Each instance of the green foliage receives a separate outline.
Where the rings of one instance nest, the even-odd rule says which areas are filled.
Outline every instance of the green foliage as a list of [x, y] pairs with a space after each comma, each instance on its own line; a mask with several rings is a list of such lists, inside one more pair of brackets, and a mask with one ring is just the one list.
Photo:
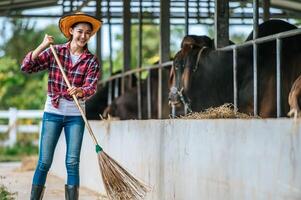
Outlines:
[[0, 199], [3, 200], [13, 200], [15, 199], [15, 195], [18, 193], [13, 193], [9, 192], [5, 186], [4, 185], [0, 185]]
[[39, 154], [38, 153], [38, 147], [32, 144], [31, 142], [23, 143], [18, 142], [17, 144], [12, 147], [0, 147], [0, 162], [19, 161], [21, 161], [22, 158], [26, 156], [35, 155]]
[[245, 34], [241, 33], [236, 33], [238, 34], [232, 34], [230, 37], [231, 41], [232, 41], [236, 44], [240, 44], [244, 42], [247, 37]]
[[[0, 108], [2, 109], [6, 109], [11, 100], [15, 98], [18, 93], [22, 90], [22, 85], [24, 85], [25, 79], [25, 77], [21, 76], [21, 74], [17, 63], [16, 60], [9, 57], [2, 57], [4, 58], [0, 58], [0, 85], [2, 86], [0, 89]], [[11, 106], [15, 106], [12, 102]]]
[[9, 57], [2, 57], [0, 60], [0, 85], [2, 86], [0, 89], [0, 109], [7, 109], [10, 107], [15, 107], [21, 109], [41, 109], [42, 105], [45, 100], [45, 95], [47, 83], [47, 74], [43, 74], [39, 73], [31, 76], [23, 74], [20, 70], [20, 66], [18, 65], [16, 60]]
[[20, 19], [12, 19], [11, 21], [13, 32], [12, 37], [5, 42], [0, 48], [4, 52], [4, 56], [0, 60], [0, 108], [5, 110], [11, 107], [15, 107], [19, 109], [42, 109], [45, 101], [47, 88], [47, 73], [44, 72], [32, 74], [25, 74], [20, 71], [20, 66], [26, 54], [30, 51], [34, 50], [42, 41], [46, 33], [55, 37], [55, 43], [63, 43], [67, 41], [62, 34], [61, 34], [57, 25], [49, 25], [43, 30], [35, 30], [35, 23], [30, 23], [33, 21]]
[[5, 52], [5, 56], [9, 56], [12, 57], [17, 60], [17, 63], [20, 64], [25, 56], [28, 52], [35, 49], [42, 41], [46, 33], [55, 37], [55, 42], [58, 43], [62, 43], [66, 41], [56, 25], [50, 25], [43, 30], [37, 31], [39, 30], [35, 30], [35, 23], [30, 23], [33, 21], [21, 19], [17, 19], [11, 18], [11, 22], [13, 29], [13, 33], [12, 37], [0, 48]]
[[[147, 66], [152, 65], [158, 62], [159, 60], [160, 33], [159, 26], [155, 25], [143, 25], [142, 32], [142, 66]], [[137, 68], [138, 64], [138, 55], [139, 57], [138, 47], [139, 43], [138, 30], [139, 26], [133, 24], [131, 32], [131, 69]], [[171, 55], [174, 55], [179, 49], [180, 45], [179, 45], [184, 35], [184, 31], [183, 27], [172, 26], [171, 31], [171, 35], [172, 35], [170, 44], [171, 48]], [[123, 69], [123, 49], [119, 47], [113, 55], [113, 72]], [[109, 69], [109, 57], [105, 57], [103, 63], [103, 78], [108, 77]], [[122, 33], [115, 36], [115, 41], [122, 47], [123, 37]]]

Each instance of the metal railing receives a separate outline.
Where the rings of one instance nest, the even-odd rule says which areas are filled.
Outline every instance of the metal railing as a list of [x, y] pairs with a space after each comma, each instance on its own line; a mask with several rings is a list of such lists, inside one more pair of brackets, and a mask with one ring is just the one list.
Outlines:
[[[237, 76], [238, 54], [239, 49], [251, 46], [253, 46], [253, 74], [254, 78], [253, 91], [254, 92], [253, 97], [254, 106], [253, 108], [255, 116], [258, 116], [258, 88], [257, 81], [258, 83], [257, 70], [257, 55], [258, 45], [264, 43], [272, 41], [276, 41], [276, 85], [277, 113], [277, 117], [280, 117], [282, 113], [281, 108], [281, 78], [280, 80], [281, 72], [281, 66], [282, 58], [281, 60], [282, 46], [282, 39], [294, 36], [301, 34], [301, 28], [280, 33], [251, 40], [242, 44], [232, 45], [217, 49], [219, 50], [228, 51], [233, 51], [233, 86], [234, 92], [233, 96], [234, 100], [234, 107], [237, 111], [238, 105], [238, 86], [237, 82], [238, 78]], [[171, 61], [160, 64], [139, 68], [133, 69], [120, 74], [114, 75], [105, 80], [103, 80], [99, 83], [104, 84], [120, 78], [123, 79], [127, 76], [130, 76], [134, 74], [138, 74], [144, 71], [156, 70], [172, 65], [172, 61]], [[148, 76], [147, 85], [147, 102], [148, 118], [151, 118], [151, 88], [150, 86], [151, 82]], [[141, 98], [136, 97], [138, 98], [138, 111], [141, 112]], [[120, 90], [119, 86], [115, 84], [115, 93], [116, 95], [116, 89]], [[157, 101], [158, 109], [162, 103], [161, 101]], [[141, 113], [138, 113], [139, 119], [141, 118]], [[162, 83], [162, 79], [157, 80]], [[139, 92], [139, 88], [137, 86], [137, 92]], [[115, 99], [118, 96], [114, 95]], [[109, 90], [110, 93], [113, 90]]]
[[[123, 73], [117, 74], [112, 76], [105, 80], [99, 81], [101, 82], [98, 83], [103, 85], [109, 83], [108, 97], [110, 97], [113, 95], [112, 93], [113, 89], [109, 87], [113, 87], [113, 86], [112, 82], [115, 81], [114, 87], [114, 98], [118, 98], [118, 92], [115, 91], [120, 91], [119, 85], [118, 82], [120, 78], [122, 82], [120, 83], [125, 84], [124, 78], [128, 76], [137, 75], [137, 82], [140, 81], [139, 76], [140, 73], [147, 71], [149, 75], [148, 75], [146, 83], [147, 85], [147, 113], [148, 119], [150, 119], [152, 115], [151, 94], [151, 82], [150, 71], [153, 70], [157, 70], [165, 68], [172, 65], [172, 61], [169, 61], [164, 63], [151, 66], [147, 66], [130, 70]], [[142, 119], [142, 110], [141, 105], [142, 107], [142, 102], [141, 96], [139, 99], [139, 94], [137, 97], [137, 101], [138, 119]], [[159, 100], [159, 97], [157, 103], [159, 109], [162, 105], [162, 101]], [[162, 76], [158, 76], [158, 83], [162, 83]], [[141, 93], [141, 85], [140, 88], [137, 85], [137, 94]], [[162, 89], [158, 88], [158, 93], [162, 93]], [[108, 105], [112, 102], [108, 101]], [[120, 88], [123, 88], [122, 84]]]
[[231, 45], [218, 49], [226, 51], [233, 50], [233, 67], [234, 101], [234, 108], [237, 109], [238, 105], [238, 100], [237, 77], [237, 53], [238, 49], [247, 47], [253, 45], [253, 69], [254, 79], [253, 77], [254, 84], [253, 88], [254, 104], [253, 111], [254, 109], [254, 116], [258, 116], [258, 89], [257, 85], [258, 81], [257, 74], [257, 50], [258, 44], [260, 44], [272, 41], [276, 41], [276, 85], [277, 113], [277, 117], [280, 117], [282, 113], [281, 108], [281, 66], [282, 58], [281, 60], [282, 48], [282, 39], [295, 36], [301, 34], [301, 28], [288, 31], [267, 36], [251, 40], [246, 42], [242, 44], [235, 45]]

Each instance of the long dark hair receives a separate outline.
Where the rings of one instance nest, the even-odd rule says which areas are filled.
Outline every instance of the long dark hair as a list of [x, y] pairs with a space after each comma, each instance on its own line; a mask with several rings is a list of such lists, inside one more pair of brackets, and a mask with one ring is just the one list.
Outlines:
[[[77, 22], [72, 25], [71, 28], [74, 29], [77, 25], [82, 23], [86, 24], [90, 26], [91, 30], [93, 30], [93, 25], [89, 22], [84, 21], [82, 22]], [[68, 41], [68, 42], [72, 41], [73, 37], [73, 35], [71, 35], [71, 36]], [[84, 47], [85, 48], [89, 47], [88, 46], [87, 43]]]

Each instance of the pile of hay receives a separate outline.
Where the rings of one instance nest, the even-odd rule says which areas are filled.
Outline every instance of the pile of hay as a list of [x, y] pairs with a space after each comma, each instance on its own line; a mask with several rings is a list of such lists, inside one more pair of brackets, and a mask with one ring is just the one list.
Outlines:
[[233, 104], [224, 104], [224, 105], [217, 107], [213, 108], [209, 108], [207, 109], [203, 112], [195, 112], [188, 114], [184, 116], [178, 117], [181, 119], [219, 119], [223, 118], [232, 119], [239, 118], [246, 119], [255, 118], [259, 118], [247, 114], [236, 112], [235, 112]]
[[38, 161], [38, 157], [36, 156], [29, 156], [25, 157], [22, 159], [20, 168], [16, 170], [19, 171], [23, 172], [26, 171], [30, 171], [34, 170], [36, 166]]

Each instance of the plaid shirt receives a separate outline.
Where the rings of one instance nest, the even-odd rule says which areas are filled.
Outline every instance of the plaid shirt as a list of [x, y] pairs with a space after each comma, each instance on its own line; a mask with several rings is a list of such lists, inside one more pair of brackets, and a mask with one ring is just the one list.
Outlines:
[[[99, 76], [100, 67], [97, 58], [92, 54], [91, 54], [87, 48], [83, 52], [77, 62], [73, 66], [70, 54], [70, 42], [60, 45], [55, 45], [54, 47], [60, 60], [62, 64], [71, 86], [80, 87], [83, 91], [83, 95], [82, 100], [86, 100], [87, 98], [95, 93], [97, 85], [97, 81]], [[29, 52], [24, 59], [21, 68], [21, 70], [27, 73], [32, 73], [47, 69], [49, 71], [48, 80], [48, 94], [51, 98], [52, 105], [58, 109], [60, 98], [64, 98], [68, 100], [72, 101], [72, 97], [67, 92], [68, 87], [64, 80], [59, 68], [55, 60], [50, 48], [48, 48], [39, 54], [38, 58], [33, 61], [31, 60], [32, 52]]]

